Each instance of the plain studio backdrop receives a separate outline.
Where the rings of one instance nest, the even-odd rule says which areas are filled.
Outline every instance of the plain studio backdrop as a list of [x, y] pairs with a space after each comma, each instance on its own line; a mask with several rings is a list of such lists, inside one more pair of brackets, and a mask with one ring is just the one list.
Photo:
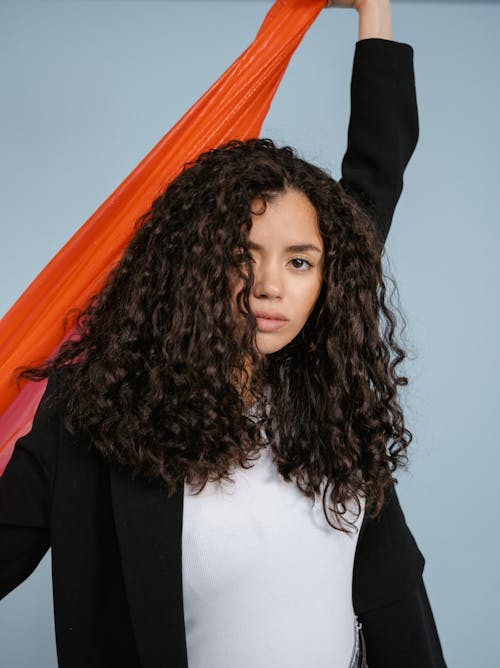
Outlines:
[[[424, 577], [449, 667], [500, 666], [496, 601], [499, 589], [497, 472], [500, 467], [497, 429], [499, 360], [498, 289], [500, 285], [498, 193], [499, 117], [500, 5], [492, 2], [392, 2], [393, 38], [413, 45], [421, 137], [405, 174], [405, 183], [386, 246], [386, 267], [396, 278], [402, 310], [409, 324], [404, 333], [410, 355], [403, 368], [411, 380], [402, 397], [414, 441], [409, 448], [410, 472], [400, 471], [398, 491], [406, 518], [426, 559]], [[2, 0], [0, 7], [2, 176], [1, 180], [0, 311], [3, 315], [51, 258], [174, 123], [251, 42], [272, 2], [264, 0], [226, 1], [112, 0]], [[350, 77], [357, 32], [357, 12], [345, 8], [323, 10], [295, 53], [271, 107], [261, 134], [296, 147], [306, 159], [326, 167], [338, 179], [347, 140]], [[1, 664], [7, 668], [56, 667], [49, 552], [32, 576], [0, 603]]]

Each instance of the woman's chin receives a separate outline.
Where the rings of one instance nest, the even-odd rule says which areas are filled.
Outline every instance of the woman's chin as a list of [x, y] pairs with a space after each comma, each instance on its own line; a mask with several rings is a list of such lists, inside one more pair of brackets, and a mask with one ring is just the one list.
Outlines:
[[256, 342], [257, 352], [263, 355], [270, 354], [276, 352], [285, 346], [287, 342], [280, 337], [273, 336], [266, 332], [257, 332], [256, 338]]

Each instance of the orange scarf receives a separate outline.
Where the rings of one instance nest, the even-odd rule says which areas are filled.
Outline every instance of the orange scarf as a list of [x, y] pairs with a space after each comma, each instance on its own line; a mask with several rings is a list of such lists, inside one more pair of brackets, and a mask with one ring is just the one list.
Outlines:
[[99, 291], [109, 270], [119, 259], [133, 234], [133, 226], [138, 217], [149, 208], [153, 200], [180, 171], [185, 163], [194, 159], [202, 152], [233, 139], [245, 139], [259, 136], [262, 124], [291, 57], [306, 32], [325, 5], [327, 0], [275, 0], [253, 42], [166, 134], [51, 260], [0, 321], [0, 476], [7, 464], [17, 440], [31, 430], [33, 417], [48, 382], [23, 381], [19, 393], [11, 374], [17, 366], [38, 364], [55, 355], [63, 340], [71, 336], [72, 330], [62, 337], [62, 319], [72, 307], [84, 308], [91, 296]]

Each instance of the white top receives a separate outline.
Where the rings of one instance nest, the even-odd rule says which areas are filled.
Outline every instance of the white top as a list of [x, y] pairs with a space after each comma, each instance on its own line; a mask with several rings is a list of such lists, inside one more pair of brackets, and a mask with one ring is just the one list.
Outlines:
[[[356, 639], [356, 620], [352, 604], [352, 573], [358, 534], [350, 535], [334, 529], [325, 520], [320, 496], [314, 503], [299, 490], [294, 482], [287, 483], [280, 477], [269, 450], [264, 448], [259, 459], [247, 470], [242, 468], [232, 473], [235, 483], [208, 483], [202, 492], [195, 496], [185, 483], [182, 538], [184, 617], [189, 668], [305, 668], [349, 668]], [[355, 524], [360, 529], [365, 507], [361, 497], [362, 511]], [[352, 501], [350, 520], [354, 519], [357, 505]]]

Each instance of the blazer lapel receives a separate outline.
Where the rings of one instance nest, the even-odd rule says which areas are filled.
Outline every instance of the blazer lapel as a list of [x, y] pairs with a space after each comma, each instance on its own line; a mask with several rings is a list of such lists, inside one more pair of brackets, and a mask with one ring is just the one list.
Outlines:
[[112, 465], [110, 469], [110, 477], [113, 511], [130, 614], [138, 651], [143, 668], [152, 668], [168, 666], [172, 668], [188, 668], [184, 620], [182, 578], [182, 534], [183, 490], [179, 490], [169, 500], [164, 486], [159, 482], [147, 482], [137, 478], [133, 480], [129, 472]]

